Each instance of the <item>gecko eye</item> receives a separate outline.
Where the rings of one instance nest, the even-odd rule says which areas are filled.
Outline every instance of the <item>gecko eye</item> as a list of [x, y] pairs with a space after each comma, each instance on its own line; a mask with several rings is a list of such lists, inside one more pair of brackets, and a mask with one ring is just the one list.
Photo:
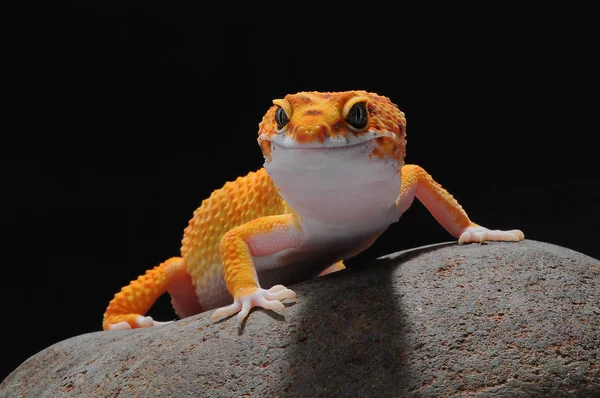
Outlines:
[[365, 127], [368, 119], [368, 115], [365, 102], [357, 102], [351, 107], [345, 120], [349, 124], [354, 128], [361, 129]]
[[282, 107], [278, 106], [275, 113], [275, 119], [277, 126], [278, 129], [282, 129], [286, 125], [289, 123], [289, 119], [285, 111]]

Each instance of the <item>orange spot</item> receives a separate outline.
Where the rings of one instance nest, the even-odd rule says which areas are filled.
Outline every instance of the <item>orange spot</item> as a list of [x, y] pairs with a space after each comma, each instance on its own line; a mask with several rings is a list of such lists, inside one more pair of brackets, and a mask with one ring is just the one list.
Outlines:
[[315, 116], [322, 115], [324, 114], [323, 110], [315, 109], [309, 109], [311, 110], [307, 110], [304, 112], [304, 116]]
[[391, 157], [400, 161], [404, 158], [404, 149], [402, 145], [396, 140], [390, 137], [378, 137], [374, 140], [377, 146], [373, 149], [372, 155], [382, 158], [386, 157]]

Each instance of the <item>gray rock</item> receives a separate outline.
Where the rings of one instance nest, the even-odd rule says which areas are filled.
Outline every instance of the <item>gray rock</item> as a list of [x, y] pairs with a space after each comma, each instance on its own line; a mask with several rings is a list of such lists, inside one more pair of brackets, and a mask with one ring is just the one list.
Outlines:
[[600, 396], [600, 261], [559, 246], [528, 240], [518, 243], [491, 243], [483, 245], [440, 244], [394, 254], [362, 267], [353, 268], [293, 286], [299, 301], [287, 304], [285, 317], [255, 309], [241, 331], [234, 318], [212, 324], [209, 311], [159, 328], [84, 334], [55, 344], [26, 360], [0, 384], [1, 397], [90, 397], [281, 396], [440, 397], [450, 396], [485, 397], [575, 397]]

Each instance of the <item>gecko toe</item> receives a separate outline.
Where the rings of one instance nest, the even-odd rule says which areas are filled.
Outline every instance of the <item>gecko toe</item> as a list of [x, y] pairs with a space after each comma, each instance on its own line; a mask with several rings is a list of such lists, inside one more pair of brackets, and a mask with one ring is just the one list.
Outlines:
[[281, 289], [283, 290], [278, 290], [274, 292], [273, 292], [271, 288], [269, 291], [265, 292], [264, 297], [268, 300], [275, 300], [280, 301], [284, 299], [296, 299], [296, 296], [297, 297], [295, 292], [289, 289], [285, 288]]
[[213, 322], [232, 315], [238, 313], [237, 318], [240, 326], [248, 315], [251, 309], [255, 307], [260, 307], [282, 314], [286, 308], [280, 300], [289, 299], [296, 299], [296, 293], [280, 285], [277, 285], [268, 290], [260, 288], [253, 293], [242, 296], [235, 299], [234, 303], [228, 306], [217, 309], [212, 316]]
[[108, 329], [109, 330], [127, 330], [132, 329], [128, 322], [122, 321], [117, 323], [116, 323], [109, 326]]
[[242, 306], [240, 302], [236, 301], [234, 303], [228, 306], [220, 308], [214, 311], [213, 315], [211, 317], [213, 321], [217, 321], [224, 318], [228, 317], [237, 313], [242, 309]]

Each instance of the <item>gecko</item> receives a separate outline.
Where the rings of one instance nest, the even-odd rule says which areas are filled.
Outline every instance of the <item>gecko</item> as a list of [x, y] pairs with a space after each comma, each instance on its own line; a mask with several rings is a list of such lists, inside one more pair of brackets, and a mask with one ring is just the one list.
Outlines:
[[365, 250], [418, 199], [445, 230], [462, 244], [490, 241], [520, 241], [525, 237], [521, 230], [492, 230], [471, 221], [460, 204], [419, 165], [405, 164], [406, 146], [406, 116], [388, 97], [361, 90], [340, 92], [299, 92], [274, 101], [258, 125], [258, 143], [264, 158], [263, 167], [227, 183], [215, 191], [196, 209], [183, 234], [180, 256], [167, 259], [121, 289], [109, 303], [103, 318], [103, 330], [115, 330], [157, 326], [172, 322], [161, 322], [145, 315], [160, 296], [168, 292], [177, 317], [184, 318], [215, 308], [211, 318], [215, 321], [235, 315], [241, 326], [253, 307], [261, 307], [282, 314], [285, 308], [283, 300], [296, 298], [295, 292], [284, 286], [344, 269], [344, 261]]

